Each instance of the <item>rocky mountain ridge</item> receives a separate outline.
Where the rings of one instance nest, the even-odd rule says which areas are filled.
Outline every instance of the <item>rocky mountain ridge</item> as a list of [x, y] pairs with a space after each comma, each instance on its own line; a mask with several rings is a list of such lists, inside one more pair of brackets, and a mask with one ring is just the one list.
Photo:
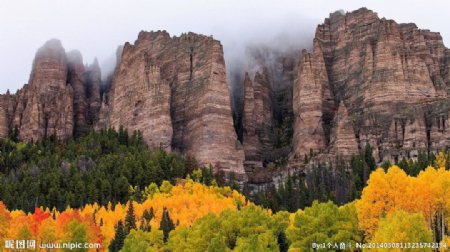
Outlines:
[[[437, 33], [419, 29], [413, 24], [398, 24], [392, 20], [381, 19], [372, 11], [362, 8], [356, 11], [345, 14], [338, 12], [332, 14], [316, 30], [313, 52], [304, 54], [299, 64], [298, 73], [294, 88], [294, 106], [295, 114], [294, 153], [298, 158], [310, 152], [325, 153], [329, 150], [336, 150], [346, 146], [342, 154], [347, 157], [368, 145], [374, 148], [373, 154], [379, 163], [386, 160], [396, 161], [403, 157], [414, 158], [419, 151], [437, 151], [450, 145], [450, 132], [447, 126], [450, 105], [449, 94], [449, 51], [444, 45], [441, 36]], [[334, 117], [348, 117], [351, 122], [345, 126], [337, 120], [333, 124]]]
[[233, 91], [227, 78], [222, 44], [211, 37], [190, 33], [172, 37], [165, 31], [141, 32], [133, 44], [127, 42], [118, 52], [116, 68], [107, 85], [101, 79], [101, 71], [97, 61], [85, 67], [80, 51], [66, 52], [59, 41], [51, 40], [38, 50], [28, 84], [14, 94], [7, 93], [0, 96], [0, 138], [16, 133], [20, 140], [30, 141], [52, 136], [61, 139], [80, 136], [93, 129], [126, 127], [130, 132], [140, 130], [147, 146], [194, 156], [202, 165], [210, 165], [227, 179], [243, 181], [255, 176], [271, 163], [278, 162], [290, 168], [309, 162], [332, 162], [338, 156], [348, 160], [369, 145], [373, 148], [373, 154], [378, 162], [389, 160], [394, 162], [404, 157], [413, 158], [420, 152], [437, 151], [450, 145], [449, 113], [450, 109], [450, 50], [445, 47], [439, 33], [419, 29], [413, 24], [398, 24], [394, 21], [380, 18], [372, 11], [363, 8], [347, 13], [334, 12], [317, 28], [310, 52], [306, 50], [282, 54], [267, 48], [251, 50], [249, 63], [238, 73]]

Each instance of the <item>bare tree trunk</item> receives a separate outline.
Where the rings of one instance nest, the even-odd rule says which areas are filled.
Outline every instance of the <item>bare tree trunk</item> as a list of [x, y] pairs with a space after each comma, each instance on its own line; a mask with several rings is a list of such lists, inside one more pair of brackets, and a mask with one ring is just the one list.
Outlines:
[[445, 210], [443, 210], [441, 216], [441, 242], [444, 238], [445, 234]]

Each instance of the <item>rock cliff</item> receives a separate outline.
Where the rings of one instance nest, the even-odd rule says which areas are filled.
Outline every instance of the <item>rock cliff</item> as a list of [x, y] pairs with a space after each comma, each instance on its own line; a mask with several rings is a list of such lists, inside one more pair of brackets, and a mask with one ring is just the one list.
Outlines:
[[323, 122], [325, 106], [325, 102], [330, 95], [328, 78], [322, 54], [321, 48], [318, 42], [315, 42], [313, 52], [309, 53], [303, 51], [301, 58], [299, 62], [297, 78], [293, 88], [294, 113], [295, 117], [294, 125], [293, 148], [294, 154], [301, 157], [312, 152], [320, 152], [324, 150], [327, 144], [324, 129], [325, 123]]
[[111, 91], [107, 94], [108, 103], [103, 104], [100, 115], [100, 124], [116, 127], [124, 126], [130, 130], [140, 130], [146, 142], [152, 147], [161, 147], [194, 156], [202, 164], [210, 164], [218, 171], [222, 171], [228, 176], [234, 176], [238, 179], [245, 180], [243, 166], [244, 154], [233, 127], [229, 88], [226, 78], [222, 46], [220, 42], [210, 37], [199, 35], [192, 33], [184, 34], [179, 37], [171, 37], [165, 30], [156, 32], [141, 32], [134, 44], [126, 43], [123, 48], [112, 82]]
[[2, 109], [0, 119], [0, 126], [0, 136], [5, 136], [1, 128], [6, 127], [8, 134], [17, 130], [19, 139], [26, 141], [40, 139], [53, 136], [59, 139], [65, 139], [87, 133], [91, 128], [98, 115], [100, 107], [100, 70], [97, 63], [87, 68], [84, 66], [81, 53], [77, 51], [66, 52], [59, 40], [49, 40], [37, 52], [33, 64], [29, 82], [14, 94], [8, 93], [0, 97], [0, 101]]
[[265, 69], [261, 72], [256, 72], [253, 82], [247, 73], [245, 74], [244, 85], [244, 101], [243, 126], [243, 142], [246, 160], [257, 161], [263, 160], [264, 156], [273, 149], [273, 143], [274, 139], [273, 130], [273, 118], [272, 91], [269, 76], [267, 69]]
[[[372, 11], [362, 8], [353, 12], [344, 14], [339, 12], [334, 13], [317, 27], [313, 52], [303, 54], [294, 91], [295, 126], [294, 131], [294, 153], [301, 156], [309, 149], [319, 152], [336, 151], [345, 154], [353, 153], [369, 143], [374, 149], [374, 154], [379, 162], [386, 160], [394, 161], [402, 157], [413, 157], [419, 151], [435, 151], [448, 146], [448, 137], [450, 133], [445, 125], [448, 118], [450, 103], [448, 92], [450, 83], [449, 78], [449, 51], [444, 45], [439, 33], [419, 29], [413, 24], [399, 24], [392, 20], [380, 18]], [[333, 118], [340, 114], [341, 108], [337, 111], [337, 104], [346, 104], [348, 112], [348, 123], [353, 124], [345, 127]], [[332, 142], [326, 142], [332, 131], [339, 132], [345, 128], [345, 134], [335, 134]], [[327, 99], [333, 101], [327, 109], [324, 103]], [[350, 136], [353, 127], [355, 140]], [[328, 89], [331, 99], [327, 98]], [[333, 128], [327, 131], [327, 127]]]
[[395, 161], [402, 157], [413, 158], [421, 151], [437, 151], [450, 145], [450, 50], [445, 47], [439, 33], [419, 29], [413, 24], [401, 24], [382, 18], [372, 11], [363, 8], [349, 13], [334, 12], [317, 28], [310, 52], [280, 52], [276, 48], [250, 48], [246, 64], [240, 71], [233, 86], [233, 94], [227, 80], [222, 44], [211, 37], [190, 33], [172, 37], [165, 31], [141, 32], [133, 44], [126, 42], [117, 53], [117, 64], [114, 72], [105, 84], [101, 79], [101, 71], [97, 61], [86, 66], [79, 51], [66, 52], [58, 40], [48, 41], [36, 54], [28, 84], [14, 94], [7, 93], [0, 96], [0, 138], [16, 132], [21, 140], [34, 140], [52, 136], [62, 139], [83, 135], [93, 128], [126, 127], [130, 132], [139, 130], [148, 146], [193, 156], [202, 164], [213, 166], [216, 172], [223, 172], [228, 179], [246, 180], [244, 162], [248, 173], [257, 174], [267, 163], [282, 161], [289, 156], [297, 165], [304, 159], [311, 160], [310, 154], [318, 159], [329, 160], [338, 155], [348, 159], [367, 145], [373, 146], [373, 154], [379, 163], [386, 160]]
[[7, 112], [6, 107], [7, 107], [6, 102], [5, 95], [0, 95], [0, 138], [4, 138], [8, 136], [9, 130], [9, 128], [7, 116]]
[[355, 155], [359, 153], [358, 146], [357, 139], [356, 139], [352, 121], [350, 120], [347, 109], [343, 102], [340, 102], [336, 115], [334, 119], [334, 127], [331, 134], [330, 141], [330, 146], [332, 146], [331, 153], [335, 155], [341, 155], [341, 157], [346, 159], [350, 159], [352, 155]]
[[86, 72], [84, 76], [85, 78], [85, 95], [88, 105], [88, 109], [86, 117], [88, 125], [94, 125], [99, 119], [99, 114], [101, 106], [101, 89], [102, 83], [101, 74], [101, 70], [97, 59], [95, 59], [92, 65], [89, 65]]
[[24, 140], [39, 139], [53, 135], [60, 139], [65, 139], [71, 137], [73, 133], [74, 122], [73, 115], [73, 87], [67, 84], [68, 66], [65, 51], [60, 42], [56, 40], [50, 40], [42, 47], [38, 51], [35, 58], [28, 86], [23, 94], [24, 97], [19, 98], [17, 102], [22, 102], [26, 101], [22, 113], [16, 114], [20, 119], [18, 123], [20, 135], [20, 139]]
[[[292, 89], [294, 76], [295, 60], [296, 51], [285, 52], [277, 49], [264, 46], [249, 47], [245, 56], [246, 63], [242, 70], [242, 77], [235, 78], [239, 81], [234, 84], [235, 124], [238, 134], [240, 140], [243, 144], [245, 153], [247, 167], [252, 170], [254, 166], [261, 167], [265, 164], [279, 160], [288, 156], [292, 137], [292, 117], [293, 113], [292, 104]], [[237, 73], [238, 77], [241, 73]]]

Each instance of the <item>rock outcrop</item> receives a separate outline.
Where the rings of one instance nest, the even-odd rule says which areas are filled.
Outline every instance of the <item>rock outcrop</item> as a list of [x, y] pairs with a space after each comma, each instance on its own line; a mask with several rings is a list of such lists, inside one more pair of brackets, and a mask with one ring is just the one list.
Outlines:
[[99, 119], [99, 114], [101, 106], [101, 87], [102, 83], [101, 74], [101, 70], [97, 59], [95, 59], [92, 65], [89, 65], [87, 70], [84, 76], [85, 78], [85, 96], [87, 101], [88, 107], [87, 116], [86, 114], [87, 124], [92, 127]]
[[85, 134], [89, 132], [94, 124], [98, 121], [98, 116], [101, 104], [101, 71], [96, 58], [91, 66], [84, 67], [83, 60], [81, 53], [76, 50], [67, 53], [68, 65], [68, 83], [73, 87], [74, 93], [74, 136], [77, 137]]
[[190, 33], [177, 37], [172, 37], [166, 32], [141, 32], [135, 44], [126, 43], [121, 54], [120, 60], [115, 72], [112, 83], [111, 90], [108, 94], [108, 102], [103, 104], [100, 115], [100, 123], [117, 128], [123, 126], [131, 130], [138, 130], [142, 132], [144, 140], [152, 147], [161, 147], [194, 156], [202, 164], [211, 165], [218, 171], [222, 171], [228, 176], [237, 176], [237, 179], [245, 179], [243, 167], [244, 154], [233, 127], [229, 88], [226, 80], [223, 50], [220, 42], [210, 37]]
[[337, 113], [334, 119], [334, 127], [331, 134], [330, 143], [331, 149], [331, 153], [335, 155], [339, 155], [343, 158], [349, 160], [353, 154], [354, 155], [359, 153], [357, 140], [355, 136], [355, 132], [353, 128], [353, 122], [349, 119], [347, 108], [342, 101], [339, 105]]
[[[372, 11], [363, 8], [353, 12], [344, 14], [340, 12], [332, 13], [316, 31], [313, 54], [304, 54], [299, 69], [299, 74], [294, 93], [294, 107], [296, 122], [294, 129], [294, 153], [298, 155], [304, 154], [308, 149], [342, 151], [347, 154], [370, 144], [378, 161], [389, 160], [394, 161], [402, 157], [408, 157], [420, 151], [435, 151], [448, 146], [448, 132], [444, 126], [448, 116], [450, 107], [449, 92], [449, 50], [444, 46], [439, 33], [419, 29], [413, 24], [399, 24], [392, 20], [381, 19]], [[331, 119], [336, 116], [336, 109], [331, 106], [327, 113], [322, 103], [327, 99], [321, 94], [320, 85], [323, 90], [329, 89], [334, 104], [345, 103], [347, 107], [349, 118], [355, 131], [356, 141], [347, 141], [351, 134], [342, 134], [343, 140], [338, 135], [333, 144], [327, 143], [327, 131], [323, 132], [322, 128], [329, 126], [338, 128], [330, 131], [339, 131], [340, 126], [339, 122], [333, 124]], [[310, 85], [306, 94], [301, 92], [301, 86]], [[315, 86], [309, 83], [323, 83]], [[305, 67], [305, 62], [313, 62], [306, 65], [311, 67]]]
[[39, 139], [53, 135], [60, 139], [65, 139], [71, 137], [73, 133], [74, 122], [73, 113], [73, 87], [67, 84], [68, 66], [65, 51], [60, 42], [56, 40], [50, 40], [42, 47], [38, 51], [35, 58], [32, 71], [27, 89], [24, 95], [25, 99], [21, 98], [19, 102], [26, 101], [23, 112], [20, 116], [19, 135], [20, 139], [25, 140]]
[[265, 69], [261, 72], [256, 72], [253, 82], [247, 73], [245, 74], [244, 85], [244, 102], [243, 125], [243, 143], [246, 159], [250, 161], [262, 161], [265, 155], [273, 149], [274, 138], [273, 125], [273, 116], [272, 93], [268, 70]]
[[312, 152], [322, 152], [327, 145], [324, 127], [324, 116], [329, 106], [328, 101], [330, 101], [329, 81], [326, 70], [321, 47], [318, 41], [314, 41], [313, 53], [302, 52], [301, 60], [299, 61], [298, 72], [293, 89], [293, 98], [294, 104], [293, 106], [295, 118], [294, 125], [293, 148], [295, 155], [301, 157]]
[[[126, 127], [130, 132], [139, 131], [150, 148], [159, 148], [193, 156], [202, 164], [213, 166], [216, 172], [223, 172], [228, 179], [247, 180], [243, 165], [256, 174], [267, 163], [280, 161], [289, 156], [299, 164], [302, 159], [310, 160], [314, 157], [329, 160], [338, 155], [348, 159], [369, 144], [378, 162], [406, 157], [413, 158], [421, 151], [433, 152], [450, 146], [450, 50], [445, 47], [439, 33], [419, 29], [413, 24], [401, 24], [378, 17], [375, 13], [364, 8], [350, 13], [335, 12], [317, 27], [311, 53], [304, 50], [298, 58], [298, 52], [283, 52], [270, 48], [253, 48], [241, 73], [237, 74], [239, 80], [231, 97], [227, 81], [222, 45], [214, 38], [190, 33], [172, 37], [165, 31], [141, 32], [134, 44], [127, 43], [118, 50], [118, 62], [112, 77], [102, 84], [100, 68], [97, 61], [87, 67], [78, 51], [66, 52], [58, 40], [50, 40], [37, 52], [29, 82], [15, 94], [0, 95], [0, 139], [15, 131], [21, 140], [35, 140], [51, 136], [61, 139], [81, 136], [93, 128]], [[232, 115], [231, 98], [234, 110]]]
[[87, 122], [86, 114], [88, 107], [86, 96], [85, 84], [84, 75], [86, 70], [84, 66], [82, 56], [80, 52], [76, 50], [67, 53], [68, 70], [67, 81], [72, 86], [73, 90], [73, 103], [74, 125], [74, 136], [77, 137], [86, 133], [90, 130]]
[[7, 116], [6, 99], [6, 95], [0, 95], [0, 138], [4, 138], [8, 136], [9, 130], [9, 128]]
[[[236, 78], [237, 80], [242, 79], [233, 85], [235, 87], [234, 98], [235, 109], [234, 113], [235, 117], [235, 125], [240, 140], [243, 144], [245, 153], [247, 170], [255, 170], [251, 167], [257, 166], [261, 168], [263, 164], [267, 164], [288, 157], [292, 138], [293, 115], [292, 102], [292, 90], [294, 75], [295, 62], [294, 58], [298, 53], [295, 51], [288, 52], [263, 46], [249, 47], [247, 51], [243, 77]], [[236, 75], [240, 76], [239, 71]]]
[[[59, 139], [66, 139], [86, 134], [90, 130], [97, 119], [100, 107], [100, 98], [101, 72], [96, 62], [86, 69], [83, 63], [81, 52], [75, 51], [66, 53], [59, 40], [50, 40], [39, 49], [34, 60], [30, 77], [29, 83], [12, 95], [8, 93], [2, 96], [1, 101], [4, 113], [1, 111], [0, 119], [5, 121], [8, 133], [17, 131], [19, 139], [24, 141], [35, 140], [53, 136]], [[0, 133], [0, 137], [7, 136]], [[1, 118], [4, 114], [5, 120]]]
[[243, 128], [243, 144], [245, 155], [245, 160], [261, 160], [260, 154], [261, 155], [260, 151], [261, 143], [257, 134], [257, 123], [256, 102], [255, 91], [253, 86], [253, 82], [246, 71], [244, 79], [244, 98], [242, 122]]
[[[164, 46], [164, 37], [154, 36], [155, 42], [153, 45], [151, 40], [141, 40], [132, 45], [128, 43], [124, 46], [119, 65], [117, 67], [113, 80], [110, 98], [111, 109], [109, 117], [109, 125], [117, 129], [121, 126], [127, 128], [130, 132], [137, 131], [141, 131], [144, 141], [152, 148], [162, 147], [167, 150], [171, 150], [171, 143], [173, 134], [172, 123], [170, 115], [170, 104], [171, 90], [169, 85], [169, 81], [161, 76], [161, 70], [159, 66], [156, 62], [156, 53], [160, 52], [162, 46]], [[153, 46], [158, 47], [152, 52], [148, 49]]]

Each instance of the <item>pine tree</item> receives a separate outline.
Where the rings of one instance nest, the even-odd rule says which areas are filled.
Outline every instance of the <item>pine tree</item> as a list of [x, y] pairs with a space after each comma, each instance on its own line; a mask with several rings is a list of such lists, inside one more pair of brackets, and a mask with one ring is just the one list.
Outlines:
[[154, 210], [152, 206], [150, 209], [150, 211], [144, 210], [143, 214], [143, 218], [148, 222], [149, 222], [153, 219], [154, 215]]
[[284, 231], [281, 231], [278, 235], [277, 239], [278, 245], [280, 252], [287, 252], [289, 248], [289, 240], [288, 240]]
[[124, 241], [127, 235], [127, 233], [123, 225], [123, 221], [122, 223], [121, 219], [118, 223], [115, 234], [114, 238], [111, 241], [109, 247], [109, 251], [112, 252], [117, 252], [121, 250], [124, 244]]
[[151, 231], [151, 227], [150, 222], [153, 218], [154, 216], [154, 211], [152, 206], [150, 209], [150, 211], [146, 210], [144, 210], [140, 225], [140, 228], [142, 231], [149, 232]]
[[132, 229], [136, 229], [136, 218], [134, 212], [134, 210], [133, 201], [131, 201], [130, 200], [129, 205], [125, 219], [125, 228], [128, 234]]
[[164, 238], [164, 242], [167, 242], [168, 237], [171, 230], [175, 229], [175, 226], [171, 218], [170, 217], [169, 213], [166, 208], [163, 208], [163, 213], [162, 218], [160, 224], [160, 230], [164, 231], [163, 232]]

